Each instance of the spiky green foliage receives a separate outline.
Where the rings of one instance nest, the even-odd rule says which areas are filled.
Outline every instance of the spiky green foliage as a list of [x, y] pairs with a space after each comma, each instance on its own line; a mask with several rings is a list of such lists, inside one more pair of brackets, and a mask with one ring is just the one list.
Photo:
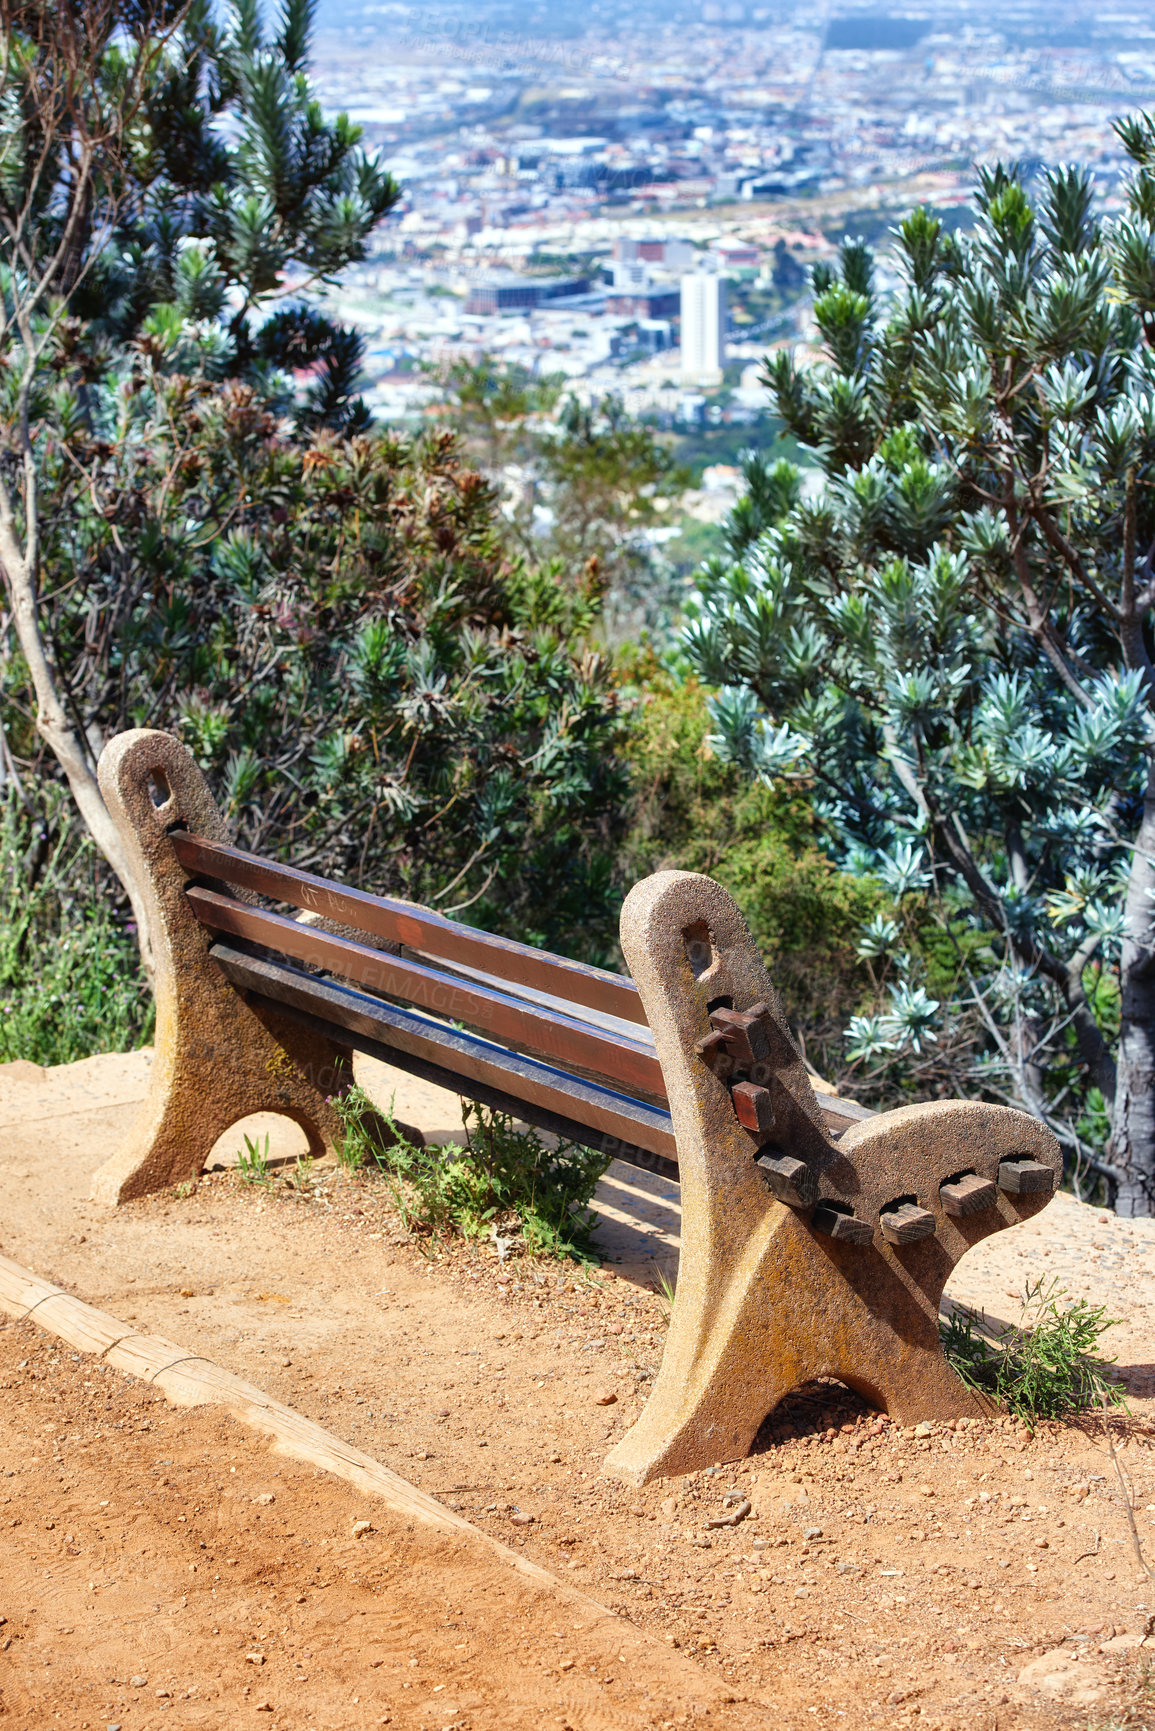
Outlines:
[[283, 300], [286, 280], [323, 282], [364, 257], [368, 237], [398, 199], [398, 189], [345, 116], [326, 118], [309, 81], [307, 65], [315, 9], [312, 0], [285, 0], [274, 29], [266, 33], [260, 7], [241, 0], [220, 16], [203, 0], [187, 3], [96, 0], [84, 6], [28, 4], [5, 8], [0, 24], [4, 53], [0, 89], [0, 267], [9, 272], [3, 333], [8, 367], [19, 370], [38, 321], [70, 315], [77, 368], [88, 366], [85, 348], [158, 337], [191, 345], [218, 374], [247, 375], [260, 366], [317, 368], [321, 375], [305, 411], [338, 426], [365, 419], [355, 394], [363, 347], [355, 334], [330, 324], [298, 299], [269, 323], [266, 303]]
[[857, 953], [860, 928], [873, 917], [890, 910], [890, 899], [876, 882], [838, 871], [822, 849], [809, 802], [799, 790], [750, 778], [736, 764], [722, 762], [706, 741], [712, 730], [705, 689], [695, 680], [674, 681], [647, 657], [634, 671], [639, 698], [625, 752], [634, 790], [630, 825], [618, 857], [619, 875], [625, 885], [655, 870], [678, 869], [705, 873], [722, 883], [737, 900], [812, 1063], [832, 1078], [843, 1070], [840, 1029], [869, 1000], [870, 978]]
[[[60, 591], [53, 613], [58, 662], [70, 705], [93, 737], [144, 724], [178, 732], [204, 766], [241, 842], [379, 891], [402, 894], [557, 949], [604, 957], [613, 943], [612, 848], [621, 823], [627, 776], [618, 754], [625, 721], [605, 658], [582, 647], [597, 610], [588, 591], [506, 559], [492, 491], [443, 432], [418, 439], [292, 431], [251, 386], [171, 374], [165, 354], [108, 370], [91, 388], [89, 422], [53, 421], [44, 561]], [[18, 757], [38, 760], [19, 663], [13, 665], [1, 716]]]
[[743, 454], [741, 461], [744, 490], [725, 523], [726, 550], [734, 560], [738, 560], [799, 501], [801, 494], [800, 474], [796, 466], [784, 459], [772, 461], [766, 451], [750, 450]]
[[[135, 724], [176, 730], [204, 764], [241, 839], [380, 890], [393, 890], [560, 947], [601, 955], [609, 945], [610, 856], [624, 779], [616, 754], [622, 719], [604, 659], [584, 652], [597, 586], [512, 564], [499, 537], [494, 494], [443, 435], [410, 443], [372, 434], [356, 391], [361, 341], [308, 305], [282, 303], [286, 277], [305, 288], [358, 260], [398, 190], [344, 117], [326, 118], [308, 82], [311, 0], [286, 0], [275, 20], [251, 0], [225, 10], [97, 0], [93, 7], [19, 7], [0, 16], [9, 54], [0, 69], [0, 314], [0, 542], [13, 604], [3, 615], [0, 770], [13, 758], [31, 778], [51, 774], [50, 746], [124, 890], [148, 914], [95, 787], [94, 759], [108, 735]], [[79, 169], [70, 153], [90, 132], [105, 142]]]
[[685, 645], [694, 667], [714, 686], [715, 750], [754, 776], [808, 780], [832, 855], [846, 868], [881, 881], [898, 905], [930, 905], [956, 966], [946, 1000], [930, 992], [926, 956], [905, 943], [895, 920], [863, 935], [863, 954], [891, 971], [877, 1012], [850, 1023], [848, 1054], [861, 1067], [916, 1077], [935, 1042], [969, 1024], [970, 1062], [956, 1067], [955, 1083], [1024, 1105], [1054, 1125], [1079, 1171], [1095, 1170], [1129, 1212], [1155, 1209], [1155, 802], [1155, 671], [1148, 646], [1155, 600], [1155, 367], [1150, 346], [1155, 240], [1145, 214], [1155, 123], [1143, 116], [1119, 129], [1137, 165], [1125, 217], [1101, 222], [1088, 175], [1070, 168], [1048, 172], [1035, 190], [1001, 164], [980, 173], [973, 234], [954, 239], [928, 211], [915, 211], [895, 233], [905, 285], [888, 305], [876, 297], [868, 254], [857, 242], [815, 277], [816, 313], [829, 361], [804, 373], [782, 352], [766, 370], [787, 426], [816, 452], [828, 479], [820, 498], [784, 504], [776, 522], [734, 560], [705, 569]]

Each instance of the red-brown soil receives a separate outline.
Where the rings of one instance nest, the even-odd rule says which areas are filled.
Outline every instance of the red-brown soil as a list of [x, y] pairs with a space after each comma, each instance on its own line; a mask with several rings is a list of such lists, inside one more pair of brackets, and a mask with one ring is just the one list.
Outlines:
[[[36, 1731], [58, 1722], [83, 1728], [301, 1727], [538, 1727], [647, 1727], [717, 1712], [727, 1693], [717, 1682], [575, 1592], [557, 1593], [525, 1581], [483, 1542], [452, 1539], [403, 1522], [324, 1473], [279, 1459], [227, 1416], [169, 1409], [161, 1395], [54, 1342], [28, 1323], [0, 1328], [0, 1529], [3, 1533], [0, 1617], [0, 1710], [4, 1724]], [[354, 1523], [365, 1520], [373, 1530], [354, 1537]], [[733, 1723], [752, 1724], [748, 1708]]]
[[[610, 1273], [517, 1262], [503, 1267], [492, 1247], [419, 1245], [402, 1234], [380, 1180], [330, 1173], [312, 1196], [203, 1179], [192, 1195], [163, 1194], [110, 1214], [84, 1201], [88, 1176], [128, 1119], [103, 1104], [18, 1125], [4, 1250], [45, 1277], [144, 1328], [190, 1345], [360, 1446], [620, 1615], [597, 1652], [570, 1650], [578, 1619], [481, 1552], [443, 1554], [443, 1541], [396, 1531], [351, 1491], [284, 1463], [229, 1421], [181, 1412], [45, 1340], [34, 1354], [31, 1322], [1, 1340], [9, 1386], [0, 1400], [9, 1495], [18, 1499], [0, 1571], [5, 1700], [12, 1723], [241, 1725], [239, 1690], [269, 1696], [275, 1725], [933, 1726], [941, 1731], [1151, 1723], [1155, 1715], [1147, 1645], [1155, 1585], [1140, 1573], [1113, 1461], [1099, 1423], [902, 1433], [812, 1390], [767, 1427], [754, 1456], [639, 1491], [599, 1476], [611, 1439], [636, 1415], [657, 1365], [666, 1323], [660, 1296]], [[1135, 1334], [1123, 1360], [1137, 1398], [1117, 1429], [1143, 1542], [1155, 1509], [1148, 1346]], [[243, 1651], [275, 1641], [280, 1672], [306, 1656], [309, 1682], [273, 1697], [273, 1646], [247, 1679]], [[69, 1533], [85, 1556], [98, 1553], [123, 1584], [86, 1598], [97, 1572], [58, 1536]], [[218, 1559], [209, 1580], [190, 1575], [185, 1527]], [[403, 1687], [411, 1653], [427, 1691], [423, 1720]], [[38, 1426], [88, 1440], [52, 1461]], [[753, 1511], [734, 1529], [710, 1528], [740, 1494]], [[360, 1665], [363, 1608], [384, 1664]], [[1095, 1248], [1115, 1257], [1114, 1226], [1094, 1211]], [[349, 1537], [354, 1518], [374, 1521], [377, 1553]], [[657, 1640], [630, 1658], [628, 1626]]]

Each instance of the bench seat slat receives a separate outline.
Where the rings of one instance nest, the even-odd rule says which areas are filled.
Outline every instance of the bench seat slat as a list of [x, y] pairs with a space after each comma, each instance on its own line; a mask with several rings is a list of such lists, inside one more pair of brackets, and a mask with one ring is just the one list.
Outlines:
[[665, 1091], [660, 1065], [652, 1048], [486, 988], [282, 915], [194, 885], [185, 892], [196, 918], [210, 930], [241, 938], [312, 965], [322, 967], [392, 997], [400, 998], [446, 1020], [464, 1021], [503, 1041], [526, 1047], [557, 1063], [591, 1073], [631, 1092], [663, 1098]]
[[529, 1056], [498, 1047], [481, 1037], [433, 1022], [412, 1011], [379, 1001], [342, 983], [317, 978], [286, 964], [259, 957], [217, 940], [208, 953], [235, 986], [309, 1026], [343, 1040], [359, 1050], [466, 1097], [475, 1099], [635, 1166], [677, 1179], [676, 1142], [668, 1111], [556, 1069]]
[[646, 1019], [636, 986], [627, 978], [458, 923], [426, 907], [337, 885], [330, 880], [177, 830], [170, 832], [171, 843], [185, 869], [356, 927], [376, 937], [477, 968], [603, 1013], [646, 1026]]

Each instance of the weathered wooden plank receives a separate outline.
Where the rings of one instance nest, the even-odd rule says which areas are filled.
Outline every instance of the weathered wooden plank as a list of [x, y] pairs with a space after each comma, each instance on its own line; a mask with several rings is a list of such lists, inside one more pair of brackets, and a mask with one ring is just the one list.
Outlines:
[[837, 1240], [858, 1245], [870, 1244], [873, 1239], [873, 1230], [870, 1223], [826, 1204], [821, 1204], [815, 1209], [811, 1222], [814, 1231]]
[[964, 1218], [987, 1210], [997, 1204], [997, 1189], [995, 1183], [970, 1172], [940, 1185], [940, 1196], [944, 1210], [949, 1215], [956, 1218]]
[[817, 1175], [805, 1162], [786, 1154], [780, 1149], [773, 1149], [759, 1156], [756, 1163], [768, 1187], [778, 1200], [792, 1207], [801, 1208], [811, 1205], [816, 1199], [818, 1186]]
[[1053, 1190], [1055, 1181], [1053, 1172], [1041, 1163], [1027, 1159], [1003, 1159], [998, 1168], [998, 1187], [1009, 1194], [1027, 1194], [1048, 1193]]
[[665, 1089], [660, 1066], [651, 1047], [442, 972], [265, 909], [248, 906], [220, 893], [192, 885], [186, 894], [197, 919], [209, 929], [253, 942], [315, 967], [327, 968], [372, 990], [405, 1001], [447, 1021], [461, 1021], [559, 1063], [607, 1079], [630, 1092], [661, 1098]]
[[379, 938], [497, 974], [508, 981], [568, 999], [587, 1008], [645, 1026], [646, 1018], [632, 980], [464, 925], [422, 906], [343, 887], [324, 878], [174, 829], [170, 840], [184, 868], [356, 927]]
[[468, 1032], [450, 1028], [400, 1007], [379, 1002], [351, 987], [305, 974], [286, 964], [259, 958], [218, 941], [209, 952], [236, 987], [274, 1005], [278, 1012], [428, 1081], [661, 1176], [677, 1179], [676, 1142], [668, 1111], [555, 1068], [525, 1054], [506, 1050]]
[[775, 1117], [771, 1096], [768, 1089], [748, 1081], [743, 1081], [733, 1085], [732, 1098], [738, 1121], [763, 1144], [774, 1133]]
[[904, 1245], [934, 1235], [936, 1228], [935, 1214], [914, 1203], [907, 1202], [880, 1212], [880, 1225], [884, 1238], [893, 1245]]

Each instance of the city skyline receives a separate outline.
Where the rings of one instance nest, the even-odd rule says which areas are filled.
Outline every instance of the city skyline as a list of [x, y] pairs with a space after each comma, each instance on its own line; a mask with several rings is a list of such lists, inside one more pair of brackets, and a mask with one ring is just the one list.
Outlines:
[[[630, 412], [670, 418], [682, 379], [679, 284], [686, 268], [651, 260], [631, 288], [620, 269], [622, 245], [676, 243], [719, 267], [729, 301], [728, 360], [715, 405], [741, 419], [766, 406], [749, 374], [768, 345], [810, 340], [808, 274], [849, 232], [881, 243], [879, 288], [888, 286], [887, 231], [917, 202], [928, 202], [949, 225], [965, 221], [976, 165], [1000, 157], [1035, 167], [1072, 159], [1092, 167], [1106, 207], [1116, 205], [1123, 158], [1110, 126], [1114, 116], [1155, 101], [1155, 23], [1142, 5], [1124, 3], [1111, 12], [1017, 0], [995, 11], [964, 0], [933, 6], [748, 6], [740, 0], [654, 0], [648, 7], [511, 5], [504, 0], [426, 5], [327, 0], [320, 10], [315, 75], [327, 108], [344, 108], [402, 182], [403, 201], [337, 295], [341, 313], [366, 334], [370, 404], [386, 420], [419, 418], [432, 392], [425, 368], [488, 354], [538, 374], [564, 375], [572, 392], [588, 402], [613, 391]], [[512, 280], [549, 278], [587, 284], [583, 295], [516, 291]]]

